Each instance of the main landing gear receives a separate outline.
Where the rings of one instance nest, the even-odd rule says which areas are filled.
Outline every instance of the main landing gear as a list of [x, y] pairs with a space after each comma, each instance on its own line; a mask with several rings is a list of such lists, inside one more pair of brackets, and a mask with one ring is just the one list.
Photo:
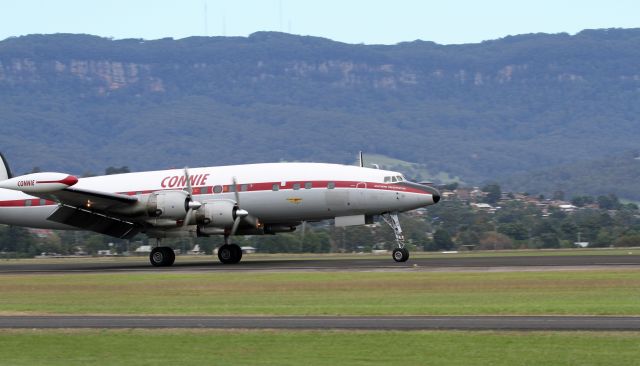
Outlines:
[[150, 261], [153, 266], [160, 267], [171, 266], [175, 261], [175, 254], [173, 250], [169, 247], [154, 247], [150, 254]]
[[225, 236], [225, 244], [218, 248], [218, 257], [221, 263], [226, 264], [235, 264], [241, 261], [242, 255], [242, 251], [240, 247], [236, 244], [228, 244], [229, 236]]
[[398, 217], [397, 212], [393, 212], [391, 213], [385, 213], [381, 215], [383, 219], [393, 230], [395, 235], [397, 246], [392, 252], [393, 259], [397, 262], [406, 262], [409, 258], [409, 252], [405, 245], [404, 238]]

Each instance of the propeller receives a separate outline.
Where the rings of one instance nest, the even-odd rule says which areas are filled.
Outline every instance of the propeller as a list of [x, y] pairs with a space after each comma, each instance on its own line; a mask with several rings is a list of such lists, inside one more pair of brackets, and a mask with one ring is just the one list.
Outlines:
[[203, 205], [199, 202], [193, 200], [192, 195], [193, 191], [188, 170], [188, 166], [184, 168], [184, 173], [186, 180], [186, 187], [188, 195], [187, 197], [188, 201], [187, 205], [188, 209], [184, 218], [182, 227], [186, 227], [187, 226], [191, 218], [193, 211], [198, 209]]
[[240, 200], [238, 187], [235, 175], [232, 179], [232, 184], [234, 192], [237, 208], [235, 212], [236, 217], [233, 224], [230, 234], [230, 236], [234, 236], [242, 220], [250, 214], [245, 210], [240, 208]]

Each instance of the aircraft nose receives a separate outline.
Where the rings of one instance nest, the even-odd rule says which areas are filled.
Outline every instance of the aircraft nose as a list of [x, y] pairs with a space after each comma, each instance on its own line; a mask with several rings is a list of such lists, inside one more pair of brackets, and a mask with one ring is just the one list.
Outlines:
[[430, 194], [431, 194], [432, 198], [434, 204], [439, 202], [439, 201], [441, 197], [440, 192], [436, 189], [430, 186], [420, 184], [417, 185], [421, 186], [421, 190], [422, 190]]
[[441, 195], [439, 191], [433, 187], [428, 185], [418, 183], [408, 182], [402, 182], [405, 184], [416, 190], [418, 190], [426, 193], [430, 195], [431, 197], [432, 203], [431, 202], [425, 203], [427, 204], [433, 204], [438, 203], [441, 198]]

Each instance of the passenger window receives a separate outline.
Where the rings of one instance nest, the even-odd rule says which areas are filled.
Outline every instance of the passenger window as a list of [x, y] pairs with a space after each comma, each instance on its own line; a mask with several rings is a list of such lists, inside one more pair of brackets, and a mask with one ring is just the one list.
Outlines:
[[275, 183], [277, 184], [273, 184], [272, 186], [272, 190], [274, 191], [278, 191], [279, 189], [279, 184]]
[[46, 200], [44, 199], [40, 199], [39, 204], [39, 205], [43, 206], [46, 205]]
[[247, 184], [244, 184], [240, 185], [240, 190], [243, 191], [243, 192], [248, 190], [248, 186]]
[[217, 185], [213, 187], [213, 192], [216, 193], [221, 193], [222, 191], [222, 186], [218, 185]]
[[305, 189], [311, 189], [313, 185], [312, 186], [312, 182], [306, 182], [305, 185]]
[[228, 190], [226, 191], [231, 192], [235, 192], [236, 188], [236, 186], [234, 185], [229, 185], [228, 188]]
[[32, 205], [32, 201], [30, 200], [25, 200], [25, 206], [30, 206]]
[[335, 187], [335, 182], [329, 182], [327, 186], [328, 189], [334, 189]]
[[385, 178], [384, 176], [384, 182], [387, 183], [391, 181], [391, 177], [390, 176], [386, 176]]
[[301, 186], [300, 183], [294, 183], [293, 186], [293, 190], [299, 190]]

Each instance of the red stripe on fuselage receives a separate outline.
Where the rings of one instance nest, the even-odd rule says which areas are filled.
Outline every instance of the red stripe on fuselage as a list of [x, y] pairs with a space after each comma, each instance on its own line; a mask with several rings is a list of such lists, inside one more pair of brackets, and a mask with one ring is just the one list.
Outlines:
[[[396, 184], [348, 181], [328, 181], [288, 181], [283, 185], [279, 182], [247, 183], [238, 183], [237, 187], [241, 193], [250, 192], [273, 191], [274, 185], [278, 184], [278, 191], [287, 190], [296, 191], [292, 188], [298, 183], [300, 192], [306, 190], [305, 183], [312, 183], [312, 189], [324, 188], [328, 188], [329, 183], [334, 183], [336, 189], [365, 189], [382, 190], [402, 192], [418, 194], [431, 194], [427, 192], [413, 188]], [[43, 206], [57, 204], [55, 201], [46, 200], [44, 205], [40, 204], [41, 199], [24, 199], [20, 200], [14, 200], [0, 201], [0, 207], [24, 207]], [[193, 187], [193, 195], [210, 194], [215, 195], [232, 192], [233, 185], [216, 185], [212, 186]], [[121, 192], [119, 193], [132, 196], [151, 193], [166, 190], [174, 190], [183, 188], [185, 187], [178, 187], [171, 189], [163, 189]], [[222, 188], [222, 192], [218, 193], [214, 193], [214, 187], [218, 186]], [[30, 206], [25, 205], [25, 201], [32, 201]], [[246, 185], [246, 190], [240, 189]]]

